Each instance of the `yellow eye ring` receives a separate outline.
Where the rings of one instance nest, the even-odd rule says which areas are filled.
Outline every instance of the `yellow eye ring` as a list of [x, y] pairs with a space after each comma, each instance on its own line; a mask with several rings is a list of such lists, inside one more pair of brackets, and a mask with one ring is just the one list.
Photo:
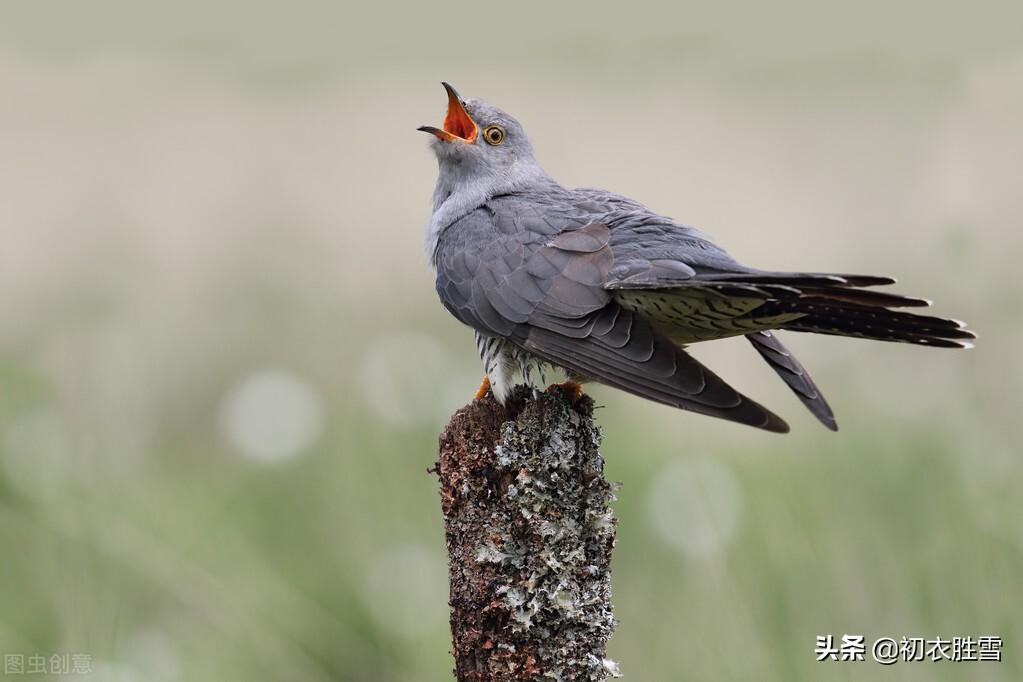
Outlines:
[[494, 126], [489, 126], [483, 130], [483, 137], [486, 142], [493, 146], [499, 145], [504, 142], [505, 132], [500, 126]]

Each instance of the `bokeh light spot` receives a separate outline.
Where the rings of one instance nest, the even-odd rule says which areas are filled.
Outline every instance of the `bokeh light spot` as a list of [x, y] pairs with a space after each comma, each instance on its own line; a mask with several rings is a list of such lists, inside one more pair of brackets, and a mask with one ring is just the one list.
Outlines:
[[319, 394], [309, 385], [289, 372], [278, 369], [266, 369], [255, 373], [243, 380], [229, 391], [223, 402], [221, 421], [222, 430], [232, 444], [245, 456], [261, 462], [271, 462], [289, 459], [301, 453], [313, 444], [320, 435], [323, 425], [323, 404]]

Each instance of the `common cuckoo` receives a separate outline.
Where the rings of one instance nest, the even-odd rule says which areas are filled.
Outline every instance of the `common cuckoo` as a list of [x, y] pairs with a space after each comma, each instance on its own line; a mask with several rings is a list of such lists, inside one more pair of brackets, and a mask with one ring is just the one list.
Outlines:
[[442, 128], [423, 126], [440, 165], [431, 218], [426, 231], [426, 251], [436, 271], [436, 289], [444, 306], [459, 320], [474, 329], [486, 376], [479, 396], [489, 388], [502, 403], [518, 378], [535, 387], [545, 383], [545, 368], [563, 369], [573, 383], [593, 380], [666, 405], [777, 432], [788, 432], [788, 425], [771, 411], [740, 393], [686, 352], [688, 344], [743, 335], [824, 426], [837, 430], [833, 412], [806, 370], [772, 332], [778, 329], [909, 343], [942, 348], [968, 348], [974, 336], [962, 322], [899, 310], [930, 305], [926, 300], [871, 289], [895, 281], [886, 276], [764, 271], [738, 263], [700, 231], [659, 214], [632, 199], [599, 189], [566, 189], [539, 167], [525, 131], [513, 117], [479, 99], [463, 99], [445, 82], [449, 105]]

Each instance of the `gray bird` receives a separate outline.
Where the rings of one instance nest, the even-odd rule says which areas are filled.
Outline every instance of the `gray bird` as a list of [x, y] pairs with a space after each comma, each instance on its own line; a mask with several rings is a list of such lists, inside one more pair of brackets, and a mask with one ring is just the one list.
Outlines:
[[740, 393], [686, 352], [686, 344], [743, 335], [825, 427], [838, 430], [832, 410], [804, 367], [771, 332], [780, 329], [954, 348], [969, 348], [975, 335], [961, 322], [893, 309], [929, 306], [929, 301], [867, 288], [895, 283], [887, 276], [762, 271], [738, 263], [700, 231], [652, 211], [637, 201], [599, 189], [565, 189], [540, 168], [522, 126], [508, 114], [478, 99], [463, 99], [445, 82], [449, 105], [442, 129], [425, 125], [418, 130], [428, 132], [440, 167], [424, 246], [436, 272], [436, 289], [444, 306], [460, 321], [474, 329], [486, 376], [477, 397], [490, 390], [503, 403], [519, 375], [527, 385], [542, 386], [545, 368], [564, 369], [572, 383], [593, 380], [663, 404], [772, 431], [788, 432], [788, 425], [769, 410]]

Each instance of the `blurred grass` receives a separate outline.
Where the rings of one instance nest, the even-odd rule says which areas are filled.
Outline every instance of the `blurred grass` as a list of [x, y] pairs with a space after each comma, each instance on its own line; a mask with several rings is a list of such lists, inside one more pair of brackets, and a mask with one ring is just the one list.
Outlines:
[[[767, 267], [897, 273], [902, 291], [936, 298], [938, 313], [966, 318], [983, 337], [975, 352], [949, 353], [825, 338], [790, 339], [835, 406], [842, 432], [825, 433], [741, 342], [696, 349], [701, 358], [788, 418], [795, 432], [776, 437], [638, 402], [598, 387], [609, 477], [623, 482], [613, 588], [621, 626], [610, 650], [632, 680], [1015, 680], [1021, 678], [1023, 529], [1019, 354], [1023, 298], [1016, 280], [1020, 257], [1023, 49], [1009, 6], [862, 5], [744, 8], [683, 6], [673, 10], [546, 7], [543, 22], [525, 6], [458, 18], [428, 9], [350, 8], [311, 2], [275, 7], [177, 5], [149, 15], [130, 2], [17, 4], [0, 10], [0, 188], [0, 623], [0, 653], [90, 652], [98, 680], [330, 679], [382, 682], [449, 680], [444, 544], [432, 465], [440, 425], [474, 391], [479, 372], [471, 337], [438, 306], [420, 248], [435, 166], [415, 126], [440, 120], [442, 78], [512, 111], [526, 124], [546, 168], [567, 184], [608, 186], [707, 229], [739, 258]], [[816, 634], [1003, 636], [1004, 663], [817, 664], [812, 653]], [[270, 461], [247, 448], [239, 432], [282, 437]]]

